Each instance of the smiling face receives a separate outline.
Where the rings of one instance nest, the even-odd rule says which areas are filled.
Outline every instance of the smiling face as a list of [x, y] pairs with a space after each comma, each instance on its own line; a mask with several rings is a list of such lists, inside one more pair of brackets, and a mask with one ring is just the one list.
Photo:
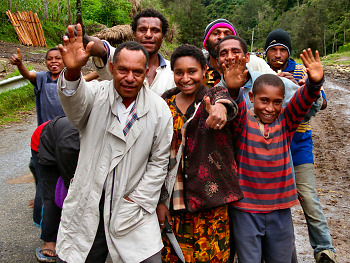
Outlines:
[[46, 61], [45, 62], [48, 69], [53, 76], [58, 76], [63, 69], [64, 67], [64, 65], [61, 54], [59, 50], [52, 50], [50, 51], [49, 51], [46, 57]]
[[218, 54], [218, 58], [217, 58], [221, 72], [222, 72], [222, 64], [224, 64], [228, 67], [229, 60], [235, 61], [234, 60], [236, 55], [238, 55], [239, 60], [242, 60], [243, 57], [247, 58], [246, 59], [246, 63], [248, 63], [250, 59], [250, 54], [248, 53], [245, 54], [239, 40], [233, 39], [228, 39], [223, 41], [220, 45], [220, 46]]
[[204, 71], [201, 66], [201, 64], [193, 57], [189, 56], [185, 56], [177, 59], [174, 64], [174, 81], [176, 85], [181, 91], [184, 95], [190, 95], [194, 94], [198, 90], [201, 85], [204, 75]]
[[287, 48], [281, 45], [277, 45], [277, 46], [270, 47], [267, 52], [266, 57], [269, 64], [272, 69], [277, 72], [278, 70], [282, 70], [286, 68], [289, 56], [289, 54]]
[[118, 93], [123, 99], [123, 103], [127, 108], [136, 98], [138, 93], [142, 87], [143, 83], [146, 73], [146, 57], [142, 51], [143, 50], [130, 50], [123, 48], [120, 53], [116, 62], [114, 66], [111, 62], [110, 67], [111, 71], [113, 74], [113, 81], [114, 87]]
[[254, 105], [254, 111], [257, 116], [263, 124], [269, 124], [273, 122], [277, 118], [280, 113], [282, 109], [282, 105], [284, 97], [284, 87], [279, 86], [275, 86], [264, 84], [258, 90], [254, 95], [250, 90], [249, 95], [250, 100]]
[[150, 55], [157, 53], [161, 46], [164, 36], [162, 32], [162, 23], [160, 19], [156, 17], [141, 17], [138, 21], [136, 31], [134, 34], [135, 41], [136, 41], [142, 45], [147, 50]]

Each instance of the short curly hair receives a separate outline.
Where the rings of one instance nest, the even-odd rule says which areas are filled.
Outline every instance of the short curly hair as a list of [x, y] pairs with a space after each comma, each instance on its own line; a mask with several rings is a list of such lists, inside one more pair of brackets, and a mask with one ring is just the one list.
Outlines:
[[260, 76], [254, 81], [252, 91], [254, 95], [255, 95], [260, 92], [263, 87], [267, 86], [271, 86], [281, 88], [281, 89], [283, 92], [284, 95], [285, 93], [285, 86], [281, 78], [278, 76], [274, 74], [263, 74]]
[[188, 56], [193, 58], [200, 63], [202, 69], [205, 70], [206, 64], [206, 60], [204, 56], [202, 51], [199, 48], [192, 45], [187, 44], [183, 44], [175, 49], [176, 50], [172, 53], [171, 58], [170, 65], [171, 63], [171, 69], [174, 70], [174, 65], [177, 59]]
[[169, 25], [169, 24], [165, 16], [158, 11], [152, 8], [147, 8], [138, 13], [133, 19], [131, 25], [133, 32], [135, 33], [137, 29], [137, 26], [139, 18], [144, 17], [153, 17], [158, 18], [161, 20], [162, 26], [162, 33], [164, 37], [168, 31]]

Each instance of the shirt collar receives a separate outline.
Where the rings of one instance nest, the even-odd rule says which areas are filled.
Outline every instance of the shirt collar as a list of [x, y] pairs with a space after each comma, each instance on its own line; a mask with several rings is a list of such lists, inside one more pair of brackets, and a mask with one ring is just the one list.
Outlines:
[[288, 59], [288, 63], [286, 67], [283, 71], [284, 72], [291, 72], [295, 70], [295, 67], [297, 63], [292, 59]]
[[160, 53], [158, 53], [158, 57], [160, 62], [160, 67], [166, 67], [167, 66], [166, 63], [165, 59], [164, 59]]

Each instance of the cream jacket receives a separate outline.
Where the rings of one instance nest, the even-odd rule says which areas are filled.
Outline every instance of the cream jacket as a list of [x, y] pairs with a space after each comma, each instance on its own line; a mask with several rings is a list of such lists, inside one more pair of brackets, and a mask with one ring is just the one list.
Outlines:
[[[56, 248], [57, 253], [61, 259], [70, 263], [84, 262], [94, 241], [99, 221], [99, 202], [105, 183], [104, 226], [109, 252], [114, 262], [140, 262], [160, 251], [163, 246], [157, 217], [155, 212], [161, 188], [167, 172], [171, 141], [173, 132], [172, 118], [169, 108], [162, 98], [151, 91], [143, 87], [140, 91], [136, 100], [136, 111], [138, 116], [127, 135], [123, 134], [122, 127], [117, 118], [116, 107], [116, 100], [119, 95], [114, 89], [112, 81], [94, 82], [86, 83], [82, 78], [79, 82], [77, 90], [70, 96], [63, 95], [61, 88], [62, 81], [62, 74], [58, 81], [58, 94], [64, 110], [71, 123], [79, 130], [81, 136], [80, 153], [76, 172], [63, 207]], [[128, 197], [135, 202], [128, 201], [123, 197]]]

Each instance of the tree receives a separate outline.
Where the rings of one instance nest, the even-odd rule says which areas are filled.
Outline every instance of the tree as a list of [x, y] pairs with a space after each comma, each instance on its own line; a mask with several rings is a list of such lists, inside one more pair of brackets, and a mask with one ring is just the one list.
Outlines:
[[205, 9], [200, 0], [177, 0], [173, 2], [174, 20], [179, 26], [180, 36], [180, 42], [194, 45], [200, 48], [202, 47], [203, 36], [206, 23], [205, 19], [206, 15]]

